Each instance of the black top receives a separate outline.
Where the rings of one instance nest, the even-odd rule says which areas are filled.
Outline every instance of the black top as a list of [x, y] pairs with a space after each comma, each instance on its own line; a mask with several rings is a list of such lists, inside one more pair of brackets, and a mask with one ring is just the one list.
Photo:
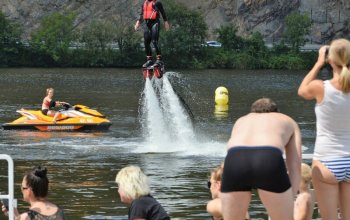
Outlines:
[[62, 209], [58, 208], [57, 212], [54, 214], [50, 216], [43, 215], [38, 212], [34, 211], [35, 210], [30, 210], [27, 212], [30, 219], [31, 220], [66, 220], [66, 218]]
[[143, 196], [139, 198], [134, 200], [131, 204], [128, 215], [128, 219], [131, 220], [138, 218], [149, 220], [170, 220], [170, 218], [163, 208], [152, 196], [148, 195], [147, 196]]
[[[158, 20], [160, 15], [161, 14], [164, 21], [167, 21], [167, 17], [165, 11], [161, 2], [159, 1], [161, 0], [156, 0], [154, 3], [154, 9], [158, 12], [157, 17]], [[142, 22], [143, 20], [143, 16], [144, 8], [143, 10], [144, 5], [144, 1], [141, 7], [141, 11], [139, 21]], [[149, 0], [145, 0], [147, 1]]]

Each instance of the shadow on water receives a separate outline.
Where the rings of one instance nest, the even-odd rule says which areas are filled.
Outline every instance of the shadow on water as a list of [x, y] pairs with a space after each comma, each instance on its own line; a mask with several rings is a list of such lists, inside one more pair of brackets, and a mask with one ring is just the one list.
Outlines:
[[[0, 153], [10, 154], [14, 159], [16, 188], [15, 197], [19, 199], [20, 212], [26, 211], [28, 205], [21, 200], [22, 196], [19, 187], [23, 173], [38, 163], [47, 167], [49, 172], [50, 186], [49, 198], [63, 207], [69, 219], [127, 219], [127, 206], [120, 202], [114, 180], [117, 173], [122, 167], [131, 164], [139, 165], [150, 178], [152, 193], [171, 215], [172, 219], [210, 219], [205, 210], [206, 203], [210, 197], [206, 184], [210, 170], [220, 164], [224, 158], [226, 141], [228, 140], [233, 122], [248, 111], [252, 102], [262, 96], [272, 97], [280, 106], [281, 111], [290, 115], [300, 124], [303, 134], [304, 153], [312, 153], [315, 131], [313, 104], [302, 100], [296, 96], [296, 89], [303, 77], [302, 73], [274, 71], [243, 71], [221, 70], [181, 71], [163, 79], [162, 85], [155, 85], [148, 87], [139, 70], [129, 69], [0, 69], [0, 97], [1, 101], [0, 116], [0, 123], [10, 122], [19, 116], [14, 111], [21, 108], [39, 108], [47, 87], [55, 87], [55, 98], [74, 104], [83, 104], [99, 110], [113, 123], [109, 131], [101, 133], [91, 132], [82, 133], [54, 132], [0, 131]], [[229, 89], [230, 100], [228, 113], [222, 117], [215, 117], [214, 92], [218, 86], [224, 86]], [[266, 213], [255, 196], [250, 211], [253, 219], [266, 219]], [[193, 120], [189, 121], [185, 110], [179, 107], [176, 93], [183, 98], [194, 115]], [[0, 161], [0, 191], [5, 191], [6, 163]], [[150, 88], [155, 88], [152, 101], [140, 100], [147, 89], [149, 95]], [[148, 121], [158, 109], [160, 118], [152, 119], [152, 127]], [[160, 103], [155, 104], [155, 96]], [[159, 126], [162, 119], [163, 129]], [[139, 109], [140, 105], [144, 105], [144, 109]], [[169, 136], [164, 141], [162, 136]]]

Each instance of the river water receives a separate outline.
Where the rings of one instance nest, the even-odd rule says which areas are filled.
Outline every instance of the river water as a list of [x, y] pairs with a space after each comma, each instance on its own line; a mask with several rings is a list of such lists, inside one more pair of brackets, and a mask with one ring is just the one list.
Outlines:
[[[210, 171], [224, 160], [225, 152], [225, 145], [229, 137], [232, 125], [236, 119], [249, 111], [251, 103], [261, 97], [269, 97], [276, 101], [281, 111], [293, 117], [301, 127], [303, 138], [303, 151], [305, 155], [312, 153], [315, 131], [314, 103], [305, 101], [297, 96], [297, 89], [306, 71], [265, 70], [260, 71], [212, 70], [179, 70], [168, 72], [162, 80], [144, 81], [140, 69], [55, 69], [8, 68], [0, 69], [0, 123], [10, 122], [20, 116], [15, 111], [21, 108], [40, 108], [47, 87], [55, 87], [55, 99], [73, 104], [82, 104], [98, 110], [105, 115], [113, 123], [108, 132], [54, 132], [8, 131], [0, 130], [0, 154], [8, 154], [14, 159], [15, 169], [15, 196], [21, 213], [29, 207], [22, 199], [19, 186], [24, 172], [37, 164], [48, 168], [50, 183], [49, 198], [63, 208], [69, 219], [127, 219], [127, 206], [120, 201], [115, 182], [115, 176], [122, 167], [131, 164], [140, 166], [150, 178], [152, 194], [164, 207], [173, 219], [211, 219], [205, 210], [206, 203], [211, 197], [206, 185]], [[214, 115], [214, 90], [220, 86], [225, 86], [229, 91], [229, 110], [226, 114]], [[258, 198], [254, 196], [249, 211], [253, 219], [266, 219], [266, 213]], [[7, 184], [7, 164], [0, 160], [0, 191], [6, 191]], [[160, 96], [169, 103], [161, 104], [152, 98]], [[152, 96], [151, 92], [153, 87], [158, 88]], [[189, 108], [182, 107], [184, 103]], [[193, 115], [191, 118], [188, 108]]]

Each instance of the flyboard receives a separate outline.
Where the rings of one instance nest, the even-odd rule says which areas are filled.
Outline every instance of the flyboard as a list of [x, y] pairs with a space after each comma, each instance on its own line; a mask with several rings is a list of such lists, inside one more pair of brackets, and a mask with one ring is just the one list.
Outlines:
[[143, 75], [145, 79], [148, 78], [152, 78], [153, 76], [153, 75], [158, 78], [162, 78], [163, 74], [165, 73], [165, 69], [164, 64], [155, 64], [148, 67], [142, 67]]

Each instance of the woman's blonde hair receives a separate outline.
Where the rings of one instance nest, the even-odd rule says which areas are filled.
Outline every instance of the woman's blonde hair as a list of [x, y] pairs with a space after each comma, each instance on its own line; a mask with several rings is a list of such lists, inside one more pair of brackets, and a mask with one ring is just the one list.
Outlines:
[[124, 192], [126, 196], [134, 200], [142, 196], [150, 194], [150, 189], [148, 179], [147, 177], [138, 166], [131, 166], [133, 165], [122, 168], [117, 174], [115, 180], [118, 185], [123, 192]]
[[225, 163], [221, 163], [220, 166], [219, 166], [212, 170], [211, 174], [211, 178], [212, 178], [216, 181], [221, 181], [223, 172], [224, 164]]
[[350, 42], [346, 39], [338, 39], [333, 41], [330, 45], [329, 54], [329, 58], [333, 61], [335, 65], [339, 66], [342, 69], [340, 73], [339, 83], [342, 91], [346, 93], [350, 93], [350, 72], [349, 68], [350, 62]]
[[46, 91], [46, 95], [47, 95], [50, 93], [48, 92], [52, 90], [53, 91], [55, 90], [52, 88], [47, 88]]

